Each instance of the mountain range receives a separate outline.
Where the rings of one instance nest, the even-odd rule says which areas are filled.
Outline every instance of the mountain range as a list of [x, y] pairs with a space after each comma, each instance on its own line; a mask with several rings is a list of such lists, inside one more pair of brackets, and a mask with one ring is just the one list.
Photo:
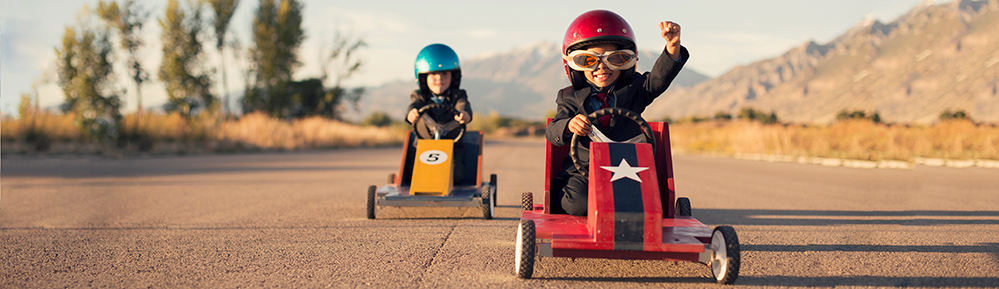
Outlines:
[[[776, 113], [782, 122], [823, 124], [833, 122], [840, 110], [877, 112], [884, 122], [932, 124], [943, 110], [964, 110], [974, 120], [999, 123], [999, 0], [957, 0], [951, 3], [938, 5], [922, 4], [888, 24], [869, 19], [859, 23], [828, 43], [806, 42], [777, 57], [734, 68], [715, 78], [710, 78], [688, 68], [684, 69], [668, 90], [647, 109], [644, 115], [647, 119], [680, 118], [695, 116], [711, 116], [718, 112], [736, 113], [746, 107]], [[503, 52], [462, 61], [462, 86], [467, 92], [477, 114], [493, 112], [516, 117], [537, 118], [554, 109], [556, 92], [569, 84], [559, 54], [560, 45], [551, 43], [534, 43]], [[408, 94], [417, 87], [414, 82], [395, 82], [368, 89], [360, 105], [362, 113], [379, 110], [401, 118], [408, 103]], [[639, 71], [648, 71], [660, 51], [653, 49], [640, 49]]]
[[[466, 90], [476, 115], [488, 114], [494, 111], [498, 114], [522, 118], [538, 118], [555, 109], [555, 100], [557, 91], [569, 85], [560, 54], [561, 44], [538, 42], [514, 48], [510, 51], [461, 60], [462, 73], [461, 88]], [[397, 119], [401, 118], [408, 104], [410, 93], [418, 87], [415, 81], [398, 81], [367, 89], [359, 105], [363, 116], [372, 111], [382, 111]], [[710, 78], [693, 70], [684, 68], [674, 81], [671, 87], [690, 87]], [[637, 69], [641, 71], [650, 69], [661, 50], [640, 50]]]

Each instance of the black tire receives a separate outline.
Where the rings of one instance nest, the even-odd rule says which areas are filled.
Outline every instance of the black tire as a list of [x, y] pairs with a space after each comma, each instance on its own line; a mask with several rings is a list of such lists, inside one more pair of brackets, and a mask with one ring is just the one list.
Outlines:
[[533, 273], [536, 249], [535, 240], [536, 235], [534, 222], [531, 220], [521, 220], [518, 230], [517, 236], [515, 258], [515, 273], [519, 278], [526, 279], [530, 279]]
[[376, 219], [375, 211], [376, 191], [376, 186], [371, 185], [373, 186], [369, 186], [367, 194], [367, 219]]
[[522, 195], [522, 207], [523, 211], [530, 211], [534, 210], [533, 199], [533, 193], [531, 192], [523, 192]]
[[676, 199], [676, 204], [675, 211], [676, 215], [681, 216], [692, 216], [692, 211], [690, 201], [687, 197], [681, 197]]
[[496, 200], [495, 197], [498, 193], [497, 179], [497, 175], [495, 174], [491, 174], [490, 177], [490, 184], [492, 187], [493, 192], [494, 200]]
[[483, 214], [484, 219], [488, 220], [493, 219], [495, 204], [495, 192], [493, 191], [491, 186], [482, 186], [481, 196], [482, 198], [482, 202], [481, 206]]
[[739, 241], [734, 228], [727, 226], [720, 226], [715, 228], [712, 235], [710, 247], [715, 251], [710, 264], [708, 264], [717, 283], [722, 284], [733, 284], [736, 280], [738, 276], [741, 262]]

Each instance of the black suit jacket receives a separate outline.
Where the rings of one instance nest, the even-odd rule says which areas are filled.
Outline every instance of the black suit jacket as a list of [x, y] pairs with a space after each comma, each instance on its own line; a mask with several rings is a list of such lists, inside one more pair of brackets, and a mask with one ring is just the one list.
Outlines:
[[[686, 47], [680, 47], [681, 61], [673, 61], [665, 51], [659, 56], [651, 71], [639, 74], [635, 72], [634, 80], [629, 84], [622, 86], [615, 86], [614, 90], [609, 95], [615, 99], [614, 106], [627, 109], [641, 114], [649, 104], [665, 91], [690, 57]], [[557, 146], [568, 145], [571, 140], [572, 134], [564, 134], [569, 121], [578, 114], [588, 115], [594, 111], [591, 106], [587, 105], [587, 99], [591, 93], [591, 88], [576, 90], [569, 86], [560, 90], [556, 100], [557, 108], [556, 115], [546, 130], [546, 137], [548, 141]], [[615, 116], [610, 123], [610, 128], [601, 128], [599, 122], [592, 123], [613, 140], [626, 140], [642, 133], [640, 127], [632, 121], [626, 118]], [[567, 157], [564, 163], [564, 172], [575, 173], [575, 169], [570, 158]], [[588, 148], [588, 137], [585, 141], [580, 143]]]

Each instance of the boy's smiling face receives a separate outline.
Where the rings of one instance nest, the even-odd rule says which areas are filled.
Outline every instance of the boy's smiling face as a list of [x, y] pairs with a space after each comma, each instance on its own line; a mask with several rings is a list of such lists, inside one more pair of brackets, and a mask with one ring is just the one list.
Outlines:
[[450, 87], [451, 81], [451, 71], [444, 71], [442, 72], [433, 72], [427, 73], [427, 84], [430, 90], [435, 94], [439, 95], [445, 90]]
[[[599, 61], [595, 70], [591, 71], [583, 71], [586, 78], [593, 84], [601, 88], [611, 85], [620, 75], [620, 71], [610, 69], [603, 61]], [[608, 51], [618, 50], [617, 45], [605, 43], [606, 44], [597, 44], [587, 47], [587, 51], [598, 54], [602, 54]]]

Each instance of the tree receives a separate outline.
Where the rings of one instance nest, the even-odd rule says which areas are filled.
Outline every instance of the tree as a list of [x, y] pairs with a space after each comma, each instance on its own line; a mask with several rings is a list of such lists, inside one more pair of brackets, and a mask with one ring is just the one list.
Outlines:
[[67, 25], [62, 42], [62, 48], [56, 48], [59, 84], [65, 95], [64, 110], [74, 112], [76, 125], [89, 137], [101, 143], [108, 144], [118, 141], [120, 118], [120, 90], [114, 86], [112, 57], [113, 47], [109, 40], [110, 31], [106, 29], [92, 29], [85, 23], [81, 23], [79, 31]]
[[287, 117], [291, 112], [292, 108], [291, 95], [288, 90], [291, 83], [294, 70], [301, 64], [297, 59], [298, 49], [305, 36], [302, 27], [302, 6], [297, 0], [260, 0], [260, 4], [255, 14], [252, 28], [253, 46], [250, 51], [253, 73], [252, 87], [248, 89], [243, 101], [244, 112], [255, 111], [263, 111], [275, 117]]
[[732, 119], [732, 115], [729, 113], [725, 111], [719, 111], [715, 113], [714, 118], [716, 120], [730, 120]]
[[[328, 82], [332, 76], [333, 81], [331, 89], [325, 93], [324, 98], [313, 110], [316, 114], [340, 120], [343, 112], [343, 102], [347, 102], [355, 106], [364, 92], [364, 88], [356, 88], [351, 91], [346, 90], [343, 86], [343, 81], [350, 78], [362, 67], [363, 61], [357, 57], [357, 51], [361, 48], [367, 46], [363, 39], [349, 37], [338, 31], [334, 35], [333, 45], [328, 54], [322, 55], [325, 49], [320, 49], [320, 63], [322, 63], [322, 74], [321, 79]], [[335, 70], [331, 76], [330, 72], [331, 66]]]
[[98, 5], [97, 11], [98, 16], [118, 32], [120, 40], [120, 46], [127, 51], [128, 55], [127, 65], [130, 70], [130, 75], [135, 84], [138, 109], [137, 113], [141, 115], [143, 110], [141, 90], [142, 83], [149, 79], [149, 75], [142, 67], [137, 55], [137, 51], [143, 44], [141, 36], [141, 30], [144, 24], [150, 15], [149, 11], [145, 11], [142, 7], [133, 0], [126, 0], [122, 6], [119, 6], [117, 2], [112, 0], [111, 2], [100, 1]]
[[162, 29], [161, 40], [163, 44], [163, 60], [159, 69], [158, 76], [165, 84], [169, 101], [166, 110], [171, 111], [177, 111], [186, 116], [191, 116], [202, 110], [214, 110], [217, 104], [210, 90], [211, 80], [207, 72], [200, 65], [203, 61], [203, 47], [201, 43], [203, 23], [201, 16], [202, 10], [200, 2], [190, 3], [191, 7], [186, 10], [175, 0], [169, 0], [164, 18], [159, 19], [159, 23]]
[[224, 52], [225, 43], [225, 39], [231, 19], [235, 12], [240, 0], [205, 0], [211, 5], [214, 16], [212, 23], [214, 29], [216, 42], [216, 46], [220, 60], [221, 66], [220, 70], [222, 74], [221, 79], [223, 84], [222, 95], [224, 95], [223, 108], [226, 115], [230, 114], [228, 86]]

